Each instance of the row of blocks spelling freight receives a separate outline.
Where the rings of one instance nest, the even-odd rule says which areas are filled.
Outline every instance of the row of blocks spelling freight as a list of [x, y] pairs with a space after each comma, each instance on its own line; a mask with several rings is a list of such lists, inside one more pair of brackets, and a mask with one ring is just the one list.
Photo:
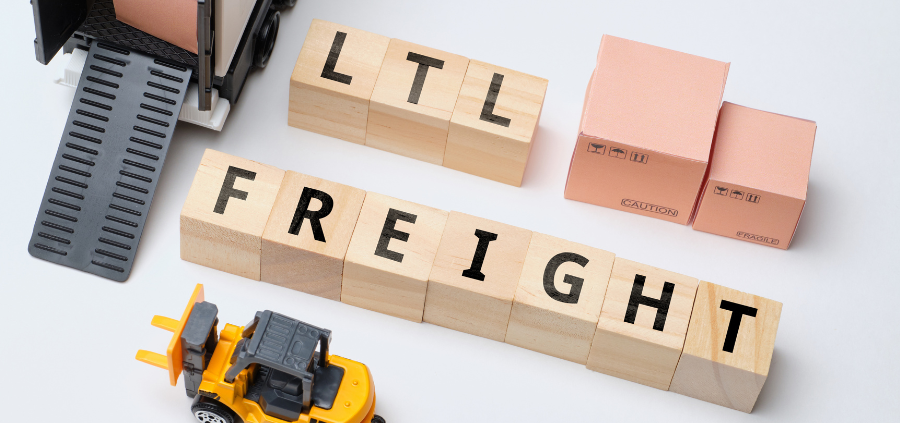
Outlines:
[[456, 212], [448, 212], [209, 150], [205, 151], [181, 214], [181, 257], [185, 260], [256, 280], [260, 280], [416, 322], [423, 321], [584, 364], [591, 370], [750, 412], [768, 374], [781, 308], [781, 303], [617, 257], [613, 253], [520, 228]]
[[291, 77], [288, 125], [443, 166], [515, 186], [521, 185], [548, 84], [547, 80], [431, 48], [320, 20], [313, 20]]

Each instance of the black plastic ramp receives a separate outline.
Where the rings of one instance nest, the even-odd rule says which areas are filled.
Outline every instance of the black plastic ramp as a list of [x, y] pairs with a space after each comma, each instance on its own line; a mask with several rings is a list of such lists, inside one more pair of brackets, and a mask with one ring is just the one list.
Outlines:
[[129, 275], [192, 71], [181, 65], [167, 63], [140, 53], [101, 43], [94, 43], [90, 48], [50, 175], [28, 248], [32, 256], [118, 281], [125, 281]]

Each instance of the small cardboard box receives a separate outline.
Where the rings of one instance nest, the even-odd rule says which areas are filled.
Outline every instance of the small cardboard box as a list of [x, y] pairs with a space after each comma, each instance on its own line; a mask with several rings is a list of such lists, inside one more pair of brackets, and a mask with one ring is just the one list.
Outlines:
[[596, 68], [587, 89], [578, 138], [571, 162], [565, 193], [566, 198], [644, 215], [682, 224], [688, 224], [706, 172], [717, 116], [729, 68], [727, 63], [610, 36], [604, 34], [599, 50]]
[[753, 109], [725, 102], [720, 111], [709, 176], [701, 197], [693, 225], [693, 229], [784, 249], [788, 249], [805, 203], [812, 153], [817, 126], [815, 122]]
[[117, 20], [156, 37], [196, 54], [198, 53], [197, 36], [197, 0], [113, 0]]

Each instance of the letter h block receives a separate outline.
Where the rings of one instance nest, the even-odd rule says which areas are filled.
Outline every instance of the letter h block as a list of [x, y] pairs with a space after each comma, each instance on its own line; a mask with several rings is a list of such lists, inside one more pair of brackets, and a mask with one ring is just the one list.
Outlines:
[[425, 300], [428, 278], [448, 215], [445, 211], [375, 193], [367, 192], [345, 259], [341, 296], [341, 301], [348, 304], [416, 322], [421, 322]]
[[182, 259], [191, 262], [255, 280], [260, 280], [261, 244], [264, 230], [284, 176], [285, 172], [277, 168], [208, 149], [203, 156], [180, 215], [180, 251]]
[[782, 303], [706, 282], [700, 283], [683, 352], [669, 390], [678, 393], [745, 412], [751, 412], [768, 374], [773, 353], [775, 340], [782, 307]]
[[423, 320], [429, 323], [502, 342], [505, 338], [514, 297], [532, 235], [531, 231], [505, 224], [452, 211], [447, 222], [429, 280]]
[[516, 291], [505, 342], [514, 345], [581, 364], [586, 364], [615, 258], [613, 253], [534, 232], [526, 257], [523, 271]]
[[366, 194], [363, 190], [291, 171], [287, 171], [265, 229], [262, 241], [261, 276], [262, 281], [334, 300], [340, 301], [342, 275], [344, 259]]
[[361, 144], [365, 144], [367, 120], [369, 116], [370, 100], [390, 41], [388, 37], [321, 20], [315, 19], [312, 23], [291, 76], [288, 122], [291, 126]]
[[663, 390], [668, 389], [682, 352], [699, 280], [617, 257], [615, 261], [587, 363], [589, 369]]

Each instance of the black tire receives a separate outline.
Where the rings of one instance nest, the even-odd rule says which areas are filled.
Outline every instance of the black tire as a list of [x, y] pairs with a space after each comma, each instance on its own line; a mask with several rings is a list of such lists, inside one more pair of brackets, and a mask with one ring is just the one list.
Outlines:
[[298, 0], [273, 0], [271, 6], [273, 9], [281, 11], [291, 8], [295, 6]]
[[204, 398], [192, 405], [191, 410], [197, 420], [202, 423], [235, 423], [235, 417], [231, 410], [216, 401], [208, 400]]
[[257, 35], [256, 42], [254, 48], [254, 66], [261, 68], [265, 68], [269, 60], [275, 44], [280, 24], [280, 13], [276, 10], [270, 10], [267, 15]]
[[375, 414], [371, 420], [371, 423], [386, 423], [384, 418], [376, 414], [376, 416]]

